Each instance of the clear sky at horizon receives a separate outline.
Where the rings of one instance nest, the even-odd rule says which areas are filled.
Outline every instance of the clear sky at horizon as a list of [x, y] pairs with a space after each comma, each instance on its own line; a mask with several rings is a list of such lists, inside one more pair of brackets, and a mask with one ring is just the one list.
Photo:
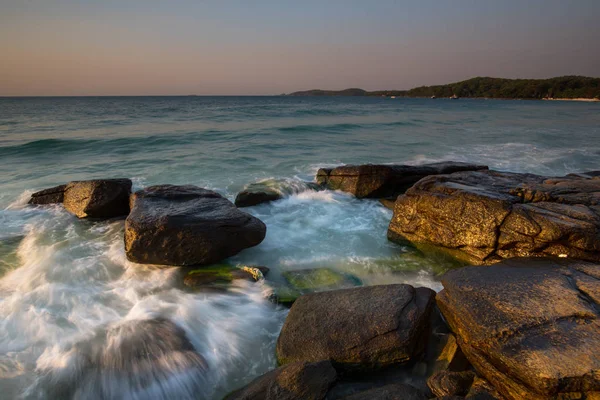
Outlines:
[[412, 1], [306, 0], [302, 1], [182, 0], [165, 1], [131, 0], [76, 1], [72, 0], [0, 0], [0, 96], [39, 95], [78, 95], [277, 94], [314, 88], [337, 89], [359, 87], [369, 90], [410, 88], [415, 86], [448, 83], [478, 76], [517, 78], [543, 78], [565, 75], [600, 76], [600, 0], [561, 1], [557, 0], [436, 0]]

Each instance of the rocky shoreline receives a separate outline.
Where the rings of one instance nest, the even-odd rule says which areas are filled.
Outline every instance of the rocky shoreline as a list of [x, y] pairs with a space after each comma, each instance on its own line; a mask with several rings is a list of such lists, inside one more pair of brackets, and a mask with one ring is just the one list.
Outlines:
[[[292, 306], [277, 341], [276, 353], [280, 366], [229, 395], [228, 399], [595, 399], [600, 398], [600, 170], [557, 177], [491, 171], [485, 166], [450, 162], [418, 166], [394, 165], [360, 165], [318, 170], [315, 183], [302, 183], [309, 190], [343, 190], [359, 198], [379, 199], [394, 209], [387, 234], [390, 241], [417, 246], [432, 246], [475, 265], [451, 270], [442, 277], [442, 292], [401, 284], [363, 286], [332, 270], [300, 271], [285, 277], [296, 290], [291, 296], [280, 291], [272, 300]], [[234, 204], [216, 192], [193, 186], [158, 185], [131, 193], [130, 179], [103, 179], [69, 183], [32, 194], [31, 206], [60, 203], [75, 217], [89, 219], [125, 218], [124, 251], [131, 262], [189, 267], [182, 280], [189, 290], [228, 284], [235, 279], [262, 280], [269, 268], [255, 266], [239, 268], [216, 264], [263, 241], [267, 228], [261, 220], [236, 208], [278, 200], [294, 192], [280, 182], [252, 183], [239, 194]], [[189, 353], [192, 349], [185, 337], [168, 351]], [[132, 373], [130, 364], [107, 366], [112, 372]], [[201, 375], [203, 367], [200, 355], [193, 363]]]

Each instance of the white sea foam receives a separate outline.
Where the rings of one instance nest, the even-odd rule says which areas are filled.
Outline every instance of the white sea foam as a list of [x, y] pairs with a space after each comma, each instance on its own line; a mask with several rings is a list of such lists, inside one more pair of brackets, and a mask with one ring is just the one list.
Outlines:
[[[76, 398], [88, 398], [95, 393], [116, 393], [127, 398], [192, 398], [220, 398], [227, 392], [244, 383], [250, 378], [275, 366], [274, 354], [260, 346], [272, 347], [285, 315], [284, 311], [275, 307], [262, 297], [263, 288], [258, 284], [245, 283], [224, 294], [192, 294], [178, 289], [179, 269], [137, 265], [126, 261], [122, 243], [123, 221], [96, 223], [82, 222], [63, 212], [56, 212], [52, 217], [35, 220], [26, 228], [27, 232], [18, 249], [20, 267], [0, 278], [0, 369], [11, 371], [2, 375], [13, 392], [4, 393], [10, 398], [22, 393], [31, 398], [55, 398], [66, 393], [56, 393], [57, 387], [72, 387], [67, 394]], [[105, 373], [103, 378], [85, 390], [90, 366], [85, 364], [86, 356], [78, 349], [94, 341], [98, 334], [128, 321], [156, 319], [167, 318], [182, 329], [198, 353], [205, 359], [207, 369], [200, 374], [181, 367], [183, 360], [176, 358], [165, 358], [156, 382], [142, 388], [127, 380]], [[198, 383], [202, 383], [201, 390], [190, 391]]]

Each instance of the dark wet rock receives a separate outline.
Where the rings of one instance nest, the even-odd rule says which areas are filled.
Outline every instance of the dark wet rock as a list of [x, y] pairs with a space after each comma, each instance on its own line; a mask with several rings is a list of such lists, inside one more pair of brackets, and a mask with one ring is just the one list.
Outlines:
[[319, 186], [313, 183], [286, 179], [268, 179], [262, 181], [249, 184], [236, 196], [235, 203], [236, 207], [245, 207], [252, 206], [267, 202], [278, 200], [288, 195], [308, 190], [318, 190]]
[[34, 205], [44, 205], [49, 204], [62, 203], [64, 198], [64, 192], [67, 185], [61, 185], [46, 189], [33, 193], [28, 203]]
[[332, 360], [336, 368], [366, 370], [404, 363], [414, 359], [422, 351], [428, 334], [429, 316], [433, 306], [434, 291], [426, 288], [414, 288], [410, 285], [395, 284], [330, 291], [303, 295], [294, 303], [287, 317], [277, 342], [277, 356], [281, 364], [299, 361], [310, 361]]
[[336, 380], [337, 375], [335, 370], [329, 361], [315, 362], [317, 363], [297, 362], [286, 365], [269, 372], [253, 381], [245, 387], [233, 393], [226, 397], [227, 400], [318, 400], [325, 399], [328, 390]]
[[393, 217], [388, 230], [388, 239], [402, 243], [407, 239], [417, 243], [428, 243], [441, 246], [457, 256], [478, 264], [492, 263], [507, 258], [523, 256], [564, 256], [600, 262], [600, 179], [593, 179], [577, 177], [551, 178], [528, 174], [505, 173], [493, 171], [476, 171], [426, 177], [397, 199]]
[[192, 265], [213, 264], [238, 253], [246, 248], [258, 245], [265, 238], [266, 226], [258, 219], [237, 209], [231, 202], [215, 192], [194, 186], [161, 185], [149, 187], [136, 193], [131, 196], [131, 211], [125, 223], [125, 248], [127, 257], [130, 261], [149, 264], [174, 265]]
[[456, 372], [445, 370], [444, 371], [440, 371], [434, 374], [428, 379], [427, 383], [433, 394], [438, 397], [447, 396], [463, 396], [467, 394], [472, 384], [476, 374], [472, 371], [466, 371]]
[[502, 400], [504, 399], [492, 385], [487, 381], [479, 377], [475, 377], [472, 385], [465, 399], [476, 400]]
[[283, 195], [272, 189], [260, 189], [260, 190], [250, 187], [249, 187], [237, 194], [235, 201], [235, 205], [238, 207], [247, 207], [257, 205], [262, 203], [269, 202], [281, 199]]
[[80, 218], [109, 218], [128, 215], [129, 211], [129, 197], [131, 193], [132, 182], [128, 179], [98, 179], [100, 180], [76, 181], [67, 184], [64, 193], [63, 204], [66, 210]]
[[352, 275], [338, 272], [328, 268], [317, 268], [311, 269], [286, 271], [281, 274], [293, 288], [301, 293], [354, 287], [362, 285], [360, 279]]
[[391, 384], [381, 387], [372, 389], [345, 397], [344, 400], [426, 400], [429, 398], [425, 394], [413, 386], [406, 384]]
[[461, 348], [479, 375], [485, 378], [507, 399], [582, 398], [600, 394], [600, 295], [600, 265], [581, 261], [558, 259], [531, 258], [507, 260], [489, 267], [468, 267], [448, 272], [442, 279], [444, 290], [437, 294], [437, 301]]
[[228, 284], [236, 280], [258, 281], [264, 278], [264, 276], [270, 270], [266, 267], [256, 266], [245, 266], [217, 265], [213, 265], [205, 267], [199, 268], [187, 271], [183, 279], [184, 285], [193, 289], [206, 286], [218, 284]]
[[97, 334], [93, 339], [75, 344], [69, 355], [70, 364], [63, 367], [53, 367], [47, 371], [41, 370], [40, 388], [48, 392], [48, 398], [152, 398], [162, 394], [156, 390], [160, 387], [175, 398], [190, 398], [192, 393], [197, 393], [205, 388], [204, 374], [207, 369], [207, 364], [201, 355], [197, 353], [181, 327], [163, 317], [149, 320], [131, 320], [115, 326]]
[[406, 165], [376, 165], [372, 164], [360, 165], [347, 165], [334, 168], [320, 168], [316, 177], [317, 183], [333, 190], [340, 190], [351, 193], [359, 198], [378, 198], [395, 197], [403, 193], [415, 183], [424, 177], [431, 175], [447, 174], [455, 172], [488, 169], [484, 166], [459, 162], [441, 162], [416, 166]]

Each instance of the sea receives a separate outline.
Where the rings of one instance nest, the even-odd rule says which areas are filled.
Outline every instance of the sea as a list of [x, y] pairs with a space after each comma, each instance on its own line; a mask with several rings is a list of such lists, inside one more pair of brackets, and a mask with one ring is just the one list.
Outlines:
[[[600, 103], [465, 99], [398, 99], [365, 97], [180, 97], [0, 98], [0, 398], [51, 399], [58, 398], [171, 399], [178, 398], [219, 399], [276, 366], [275, 343], [289, 309], [273, 302], [274, 294], [285, 282], [285, 272], [321, 268], [352, 278], [355, 285], [403, 283], [441, 290], [440, 275], [457, 264], [443, 255], [389, 242], [385, 236], [392, 212], [375, 200], [360, 200], [341, 192], [313, 189], [303, 183], [313, 181], [318, 168], [360, 163], [413, 164], [450, 160], [480, 163], [498, 170], [559, 176], [574, 172], [600, 170]], [[90, 221], [76, 219], [60, 206], [31, 207], [26, 204], [32, 192], [73, 180], [130, 177], [136, 190], [155, 184], [190, 184], [214, 190], [231, 199], [248, 184], [261, 181], [275, 182], [287, 191], [284, 199], [244, 209], [264, 221], [268, 229], [264, 242], [223, 262], [233, 265], [261, 265], [271, 269], [265, 280], [257, 282], [236, 281], [221, 290], [191, 291], [182, 285], [182, 268], [134, 264], [126, 259], [123, 244], [124, 220]], [[154, 348], [147, 341], [169, 342], [169, 328], [150, 331], [139, 320], [169, 321], [179, 328], [203, 360], [201, 368], [190, 372], [184, 352], [168, 351], [148, 365], [139, 362]], [[128, 374], [111, 374], [97, 365], [101, 358], [104, 367], [129, 365]]]

